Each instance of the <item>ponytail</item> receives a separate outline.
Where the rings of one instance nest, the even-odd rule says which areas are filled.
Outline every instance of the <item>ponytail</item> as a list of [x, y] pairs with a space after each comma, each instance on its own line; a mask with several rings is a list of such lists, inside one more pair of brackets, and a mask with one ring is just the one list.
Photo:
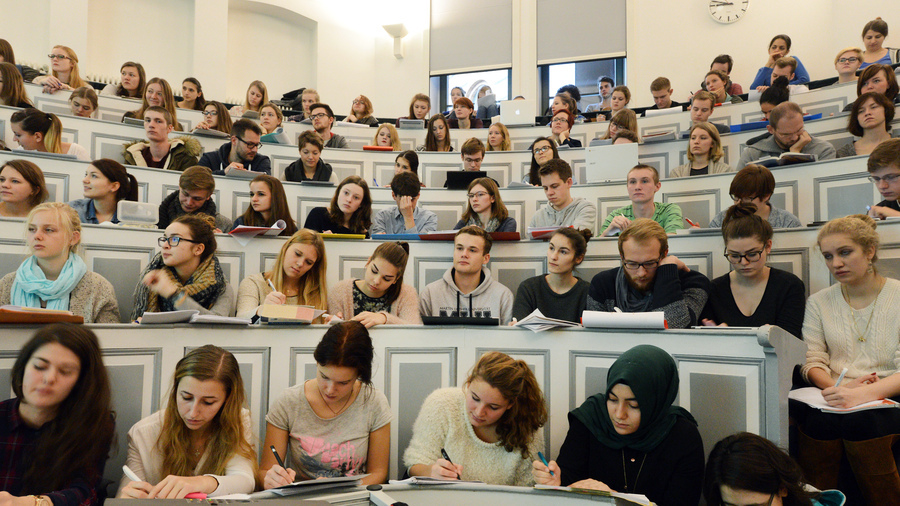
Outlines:
[[54, 114], [50, 113], [46, 113], [35, 108], [29, 107], [11, 114], [10, 123], [19, 123], [22, 129], [30, 134], [41, 133], [43, 136], [44, 145], [48, 152], [61, 154], [61, 140], [62, 124], [58, 117]]
[[48, 130], [45, 135], [44, 140], [45, 146], [50, 153], [62, 154], [61, 142], [62, 126], [60, 119], [54, 113], [45, 113], [50, 121], [50, 125]]

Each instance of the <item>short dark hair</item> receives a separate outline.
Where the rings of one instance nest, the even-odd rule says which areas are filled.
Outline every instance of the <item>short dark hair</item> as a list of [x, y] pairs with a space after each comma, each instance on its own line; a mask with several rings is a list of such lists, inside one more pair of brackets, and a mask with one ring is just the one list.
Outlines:
[[658, 77], [651, 82], [650, 89], [652, 91], [658, 91], [667, 90], [671, 89], [671, 84], [669, 79], [665, 77]]
[[871, 99], [884, 108], [885, 122], [885, 130], [890, 131], [892, 122], [895, 115], [895, 107], [892, 101], [880, 93], [872, 92], [867, 92], [857, 98], [852, 105], [850, 114], [848, 118], [848, 132], [857, 137], [862, 137], [864, 133], [864, 129], [859, 122], [858, 117], [865, 102]]
[[564, 181], [565, 181], [572, 177], [572, 170], [570, 165], [564, 160], [557, 158], [548, 161], [539, 169], [539, 176], [548, 176], [555, 173]]
[[410, 169], [413, 173], [418, 174], [418, 167], [419, 163], [418, 156], [416, 152], [412, 150], [407, 150], [399, 153], [395, 159], [395, 162], [402, 157], [409, 163]]
[[900, 138], [894, 138], [883, 142], [876, 147], [869, 156], [867, 163], [867, 171], [872, 172], [887, 167], [900, 169]]
[[[162, 114], [167, 124], [174, 126], [174, 119], [170, 111], [164, 107], [158, 106], [150, 106], [143, 112], [145, 117], [147, 112], [154, 112], [160, 114]], [[142, 116], [141, 120], [145, 119]]]
[[461, 155], [472, 155], [480, 152], [483, 156], [485, 152], [485, 147], [482, 141], [477, 138], [473, 137], [465, 141], [462, 146], [460, 150]]
[[419, 196], [421, 187], [420, 181], [417, 175], [410, 171], [403, 171], [394, 175], [390, 184], [391, 189], [395, 196], [400, 197], [406, 196], [414, 198]]
[[347, 367], [355, 369], [361, 382], [367, 385], [371, 385], [372, 371], [372, 363], [374, 355], [374, 348], [366, 327], [357, 321], [344, 321], [329, 328], [315, 349], [313, 356], [318, 365]]
[[577, 102], [581, 100], [581, 94], [579, 89], [576, 85], [572, 84], [567, 84], [557, 89], [557, 94], [563, 93], [563, 92], [567, 93]]
[[231, 135], [242, 139], [248, 129], [249, 130], [261, 136], [263, 134], [261, 128], [258, 124], [251, 120], [242, 118], [234, 122], [231, 129]]
[[723, 63], [727, 64], [727, 72], [730, 73], [733, 67], [733, 60], [731, 56], [726, 54], [720, 54], [714, 58], [709, 67], [712, 68], [712, 65], [718, 63]]
[[598, 78], [598, 82], [603, 83], [601, 82], [606, 82], [610, 84], [611, 86], [615, 87], [615, 82], [611, 77], [607, 76], [601, 76]]
[[628, 129], [622, 128], [623, 129], [618, 129], [616, 133], [612, 137], [613, 142], [619, 138], [624, 138], [629, 140], [635, 143], [640, 143], [640, 140], [636, 133]]
[[329, 105], [322, 103], [315, 103], [311, 105], [310, 104], [309, 110], [311, 114], [314, 109], [320, 108], [324, 108], [326, 110], [328, 117], [333, 118], [334, 118], [334, 114], [333, 111]]
[[880, 64], [872, 64], [863, 69], [859, 76], [857, 86], [857, 95], [862, 95], [862, 89], [866, 82], [877, 75], [879, 72], [883, 72], [888, 82], [888, 86], [884, 96], [894, 101], [900, 91], [896, 75], [890, 65]]
[[489, 254], [492, 246], [492, 239], [489, 233], [481, 227], [474, 225], [468, 225], [459, 230], [454, 237], [458, 237], [459, 235], [466, 234], [480, 237], [484, 240], [483, 254]]
[[769, 169], [764, 166], [756, 164], [749, 164], [736, 173], [731, 183], [729, 191], [731, 196], [738, 199], [747, 198], [756, 198], [769, 197], [774, 193], [775, 185], [775, 180], [773, 175]]
[[324, 148], [324, 142], [320, 135], [314, 130], [307, 130], [298, 135], [298, 150], [302, 150], [304, 145], [311, 144], [317, 147], [321, 152]]
[[777, 105], [769, 112], [769, 123], [773, 129], [777, 127], [778, 122], [785, 117], [795, 115], [799, 115], [802, 117], [803, 113], [801, 108], [795, 103], [788, 101]]

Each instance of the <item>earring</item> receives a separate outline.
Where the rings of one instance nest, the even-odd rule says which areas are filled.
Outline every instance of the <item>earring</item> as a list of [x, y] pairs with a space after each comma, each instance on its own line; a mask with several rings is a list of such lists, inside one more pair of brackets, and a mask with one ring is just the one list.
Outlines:
[[872, 261], [869, 261], [868, 267], [867, 269], [867, 273], [871, 273], [870, 274], [874, 272], [874, 266]]

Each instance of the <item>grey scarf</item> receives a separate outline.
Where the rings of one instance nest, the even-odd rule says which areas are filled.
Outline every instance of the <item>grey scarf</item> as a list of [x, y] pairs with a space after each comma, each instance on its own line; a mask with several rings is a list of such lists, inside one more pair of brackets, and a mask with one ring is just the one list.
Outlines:
[[616, 304], [618, 308], [625, 312], [647, 312], [652, 301], [652, 290], [646, 294], [642, 294], [628, 283], [625, 277], [625, 267], [620, 265], [616, 278]]

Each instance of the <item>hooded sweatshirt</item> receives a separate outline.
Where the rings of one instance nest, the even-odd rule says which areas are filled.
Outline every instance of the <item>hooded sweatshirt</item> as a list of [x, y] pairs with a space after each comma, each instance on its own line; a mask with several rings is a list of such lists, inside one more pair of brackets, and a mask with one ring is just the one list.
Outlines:
[[482, 267], [481, 282], [472, 292], [465, 294], [460, 291], [454, 280], [454, 269], [450, 268], [444, 274], [442, 279], [428, 284], [420, 294], [420, 311], [423, 316], [499, 318], [501, 325], [507, 325], [512, 319], [513, 294], [509, 289], [492, 278], [491, 273], [486, 267]]

